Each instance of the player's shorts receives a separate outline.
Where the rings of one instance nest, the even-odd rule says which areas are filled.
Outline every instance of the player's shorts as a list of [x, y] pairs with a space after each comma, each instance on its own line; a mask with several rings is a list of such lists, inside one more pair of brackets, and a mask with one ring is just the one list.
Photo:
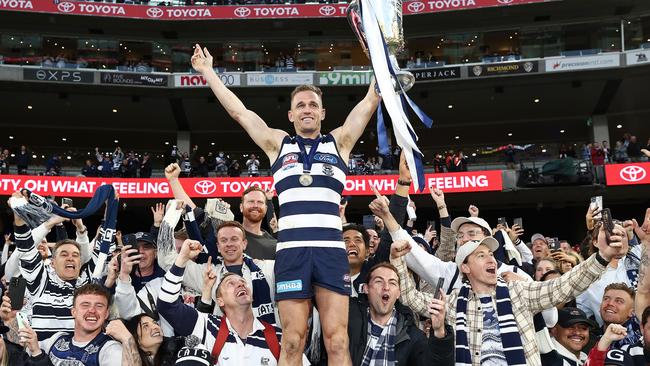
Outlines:
[[281, 249], [277, 252], [274, 266], [275, 278], [275, 300], [294, 299], [308, 299], [314, 295], [313, 286], [318, 286], [343, 295], [349, 296], [351, 292], [348, 258], [345, 250], [341, 248], [307, 247]]

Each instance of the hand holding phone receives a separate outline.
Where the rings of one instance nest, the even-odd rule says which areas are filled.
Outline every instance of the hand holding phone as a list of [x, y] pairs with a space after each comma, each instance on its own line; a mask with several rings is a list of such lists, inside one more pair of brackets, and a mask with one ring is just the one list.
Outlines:
[[610, 236], [613, 235], [614, 225], [610, 209], [608, 208], [604, 208], [602, 214], [602, 221], [604, 226], [606, 237], [607, 243], [609, 246], [610, 242]]

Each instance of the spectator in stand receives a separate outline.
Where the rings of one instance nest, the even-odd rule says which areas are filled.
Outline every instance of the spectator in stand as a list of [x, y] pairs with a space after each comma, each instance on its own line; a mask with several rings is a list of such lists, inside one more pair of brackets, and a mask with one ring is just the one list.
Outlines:
[[65, 55], [62, 53], [60, 53], [56, 58], [54, 61], [57, 68], [64, 68], [66, 67], [66, 63], [67, 61]]
[[199, 159], [198, 164], [196, 168], [196, 172], [193, 176], [202, 177], [208, 177], [209, 175], [209, 169], [208, 164], [205, 157], [200, 155]]
[[638, 319], [634, 314], [635, 291], [624, 283], [613, 283], [608, 285], [605, 289], [600, 308], [600, 317], [604, 322], [598, 335], [602, 335], [610, 324], [617, 324], [626, 328], [626, 336], [622, 339], [614, 343], [614, 348], [620, 348], [625, 345], [632, 345], [639, 341], [643, 336], [641, 330], [641, 325]]
[[594, 142], [590, 153], [591, 155], [591, 161], [593, 166], [594, 176], [595, 182], [600, 183], [604, 183], [604, 170], [605, 158], [606, 154], [604, 150], [598, 142]]
[[188, 153], [184, 151], [181, 155], [180, 164], [179, 164], [181, 168], [181, 177], [190, 177], [192, 169], [192, 163]]
[[92, 159], [86, 159], [85, 164], [82, 168], [81, 171], [81, 175], [85, 176], [86, 177], [95, 177], [99, 176], [98, 171], [96, 166], [93, 162]]
[[124, 154], [121, 149], [120, 146], [117, 146], [112, 154], [112, 170], [115, 172], [119, 172], [119, 171], [124, 159]]
[[101, 159], [100, 158], [100, 163], [97, 169], [99, 170], [101, 178], [102, 177], [112, 177], [113, 175], [113, 164], [111, 160], [111, 157], [109, 153], [107, 153], [102, 157], [104, 158], [101, 158], [101, 154], [98, 154]]
[[241, 175], [241, 167], [238, 161], [239, 160], [233, 160], [228, 169], [228, 176], [233, 177], [240, 177]]
[[437, 154], [434, 159], [433, 166], [434, 164], [434, 169], [435, 173], [444, 173], [446, 167], [444, 159], [442, 155], [441, 154]]
[[47, 160], [45, 168], [45, 175], [52, 176], [56, 176], [60, 175], [61, 171], [61, 158], [60, 154], [54, 154], [50, 157], [51, 158]]
[[581, 150], [581, 159], [584, 160], [590, 161], [591, 159], [591, 154], [592, 144], [590, 143], [584, 143]]
[[616, 143], [614, 151], [614, 162], [619, 163], [625, 163], [629, 160], [628, 159], [627, 149], [623, 141], [619, 140]]
[[223, 177], [228, 175], [228, 161], [226, 156], [224, 152], [223, 151], [219, 151], [215, 159], [215, 167], [217, 176]]
[[294, 69], [295, 67], [294, 59], [289, 55], [287, 55], [285, 61], [285, 67], [288, 69]]
[[143, 366], [172, 366], [176, 361], [177, 357], [178, 345], [176, 341], [173, 337], [164, 337], [158, 320], [152, 316], [158, 316], [156, 315], [143, 313], [127, 321], [127, 326], [136, 343]]
[[30, 154], [25, 145], [21, 145], [20, 150], [16, 155], [15, 161], [17, 168], [17, 173], [20, 175], [25, 175], [29, 173], [27, 172], [31, 157]]
[[42, 60], [42, 67], [49, 68], [55, 67], [54, 61], [52, 57], [48, 55], [45, 55]]
[[565, 144], [561, 144], [560, 148], [559, 149], [559, 158], [562, 159], [566, 158], [569, 156], [569, 152], [570, 148]]
[[8, 150], [5, 149], [1, 154], [0, 152], [0, 174], [9, 174], [9, 154]]
[[611, 161], [611, 153], [609, 144], [607, 140], [603, 140], [602, 143], [602, 148], [605, 155], [604, 159], [605, 163], [610, 163]]
[[515, 169], [515, 165], [516, 163], [515, 159], [516, 151], [513, 145], [511, 144], [510, 143], [504, 151], [505, 160], [507, 168], [508, 169]]
[[249, 159], [246, 161], [246, 165], [248, 170], [248, 176], [251, 177], [258, 177], [259, 175], [259, 169], [260, 163], [255, 154], [251, 154]]
[[133, 151], [129, 151], [129, 152], [127, 156], [127, 174], [129, 178], [136, 178], [139, 164], [139, 160]]
[[641, 150], [641, 146], [637, 141], [637, 137], [633, 135], [631, 136], [630, 137], [629, 142], [627, 148], [627, 154], [631, 161], [632, 162], [639, 162], [641, 159], [642, 155]]
[[143, 156], [142, 161], [140, 164], [139, 171], [139, 177], [142, 178], [150, 178], [152, 174], [152, 167], [149, 153], [145, 153]]

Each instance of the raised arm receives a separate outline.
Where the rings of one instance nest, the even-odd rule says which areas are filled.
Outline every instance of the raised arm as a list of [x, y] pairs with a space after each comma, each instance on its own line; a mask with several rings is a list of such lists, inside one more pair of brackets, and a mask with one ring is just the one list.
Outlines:
[[646, 211], [645, 217], [643, 222], [640, 226], [635, 219], [633, 220], [634, 230], [637, 236], [641, 242], [642, 250], [640, 258], [640, 263], [639, 267], [637, 292], [635, 298], [635, 313], [641, 323], [641, 318], [646, 307], [650, 306], [650, 276], [647, 275], [650, 270], [650, 207]]
[[206, 48], [202, 48], [196, 43], [194, 53], [191, 59], [192, 67], [204, 77], [214, 94], [230, 116], [242, 126], [252, 139], [267, 155], [273, 163], [279, 152], [280, 143], [287, 133], [281, 130], [269, 128], [267, 124], [255, 113], [247, 108], [239, 98], [223, 84], [213, 68], [213, 58]]
[[367, 93], [363, 100], [358, 103], [348, 115], [343, 125], [335, 129], [331, 133], [337, 141], [337, 146], [342, 157], [347, 161], [350, 153], [356, 142], [363, 133], [370, 119], [375, 112], [379, 103], [380, 98], [375, 91], [375, 83], [373, 79], [370, 85]]

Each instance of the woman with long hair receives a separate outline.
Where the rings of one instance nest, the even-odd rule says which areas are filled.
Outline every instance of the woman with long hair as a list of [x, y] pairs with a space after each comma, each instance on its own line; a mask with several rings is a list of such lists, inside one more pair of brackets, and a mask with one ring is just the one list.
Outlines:
[[180, 349], [175, 338], [169, 338], [163, 337], [163, 333], [158, 321], [154, 315], [143, 313], [127, 321], [127, 327], [135, 339], [139, 351], [143, 366], [171, 366], [175, 364], [177, 350]]

